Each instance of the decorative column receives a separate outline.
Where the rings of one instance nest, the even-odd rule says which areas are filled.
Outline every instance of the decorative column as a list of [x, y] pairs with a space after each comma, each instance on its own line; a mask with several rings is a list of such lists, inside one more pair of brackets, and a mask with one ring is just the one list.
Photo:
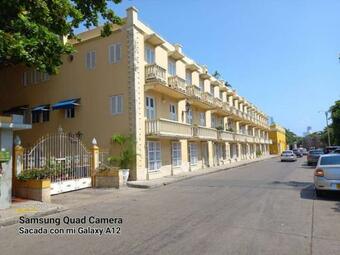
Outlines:
[[209, 141], [207, 142], [208, 144], [208, 159], [209, 167], [212, 167], [214, 164], [214, 156], [215, 156], [214, 154], [213, 141]]
[[237, 161], [241, 160], [241, 143], [237, 143]]
[[92, 160], [91, 177], [91, 183], [92, 187], [95, 187], [95, 176], [96, 170], [99, 166], [99, 147], [97, 146], [97, 142], [95, 138], [93, 138], [92, 143], [91, 154], [92, 152]]
[[23, 159], [24, 149], [21, 145], [21, 141], [19, 137], [17, 136], [16, 135], [14, 142], [15, 145], [14, 150], [13, 160], [12, 185], [12, 193], [14, 196], [17, 183], [17, 177], [23, 170]]
[[184, 172], [188, 172], [190, 168], [190, 165], [188, 155], [188, 140], [184, 139], [182, 140], [180, 140], [181, 152], [182, 168]]
[[225, 142], [225, 148], [226, 152], [225, 150], [226, 157], [226, 161], [227, 159], [230, 163], [231, 162], [230, 147], [230, 143], [229, 142]]

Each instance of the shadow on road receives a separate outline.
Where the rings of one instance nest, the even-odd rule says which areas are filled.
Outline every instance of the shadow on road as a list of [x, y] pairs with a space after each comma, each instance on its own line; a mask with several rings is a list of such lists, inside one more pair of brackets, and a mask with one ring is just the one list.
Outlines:
[[299, 165], [299, 168], [310, 169], [315, 169], [315, 168], [314, 164], [313, 166], [309, 166], [306, 161], [305, 163], [304, 161], [303, 165], [302, 163], [300, 167]]

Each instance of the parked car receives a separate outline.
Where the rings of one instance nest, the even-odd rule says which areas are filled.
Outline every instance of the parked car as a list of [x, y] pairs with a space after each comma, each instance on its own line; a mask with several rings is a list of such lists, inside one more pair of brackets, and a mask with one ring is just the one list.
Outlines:
[[340, 146], [329, 146], [325, 148], [324, 151], [325, 154], [331, 153], [335, 150], [340, 149]]
[[316, 149], [314, 150], [310, 150], [307, 156], [307, 165], [311, 166], [312, 165], [316, 165], [318, 161], [320, 156], [324, 154], [324, 153], [323, 149]]
[[317, 196], [321, 196], [325, 190], [338, 191], [340, 191], [340, 155], [336, 154], [324, 154], [326, 155], [321, 155], [318, 161], [316, 169], [314, 173], [314, 181], [315, 189]]
[[300, 148], [301, 151], [303, 155], [308, 155], [308, 152], [306, 148]]
[[298, 157], [303, 157], [303, 154], [301, 150], [299, 149], [293, 149], [293, 153]]
[[297, 159], [297, 158], [293, 151], [291, 150], [285, 150], [287, 151], [283, 151], [281, 155], [281, 162], [288, 161], [296, 161]]
[[332, 154], [340, 154], [340, 149], [337, 149], [333, 151]]

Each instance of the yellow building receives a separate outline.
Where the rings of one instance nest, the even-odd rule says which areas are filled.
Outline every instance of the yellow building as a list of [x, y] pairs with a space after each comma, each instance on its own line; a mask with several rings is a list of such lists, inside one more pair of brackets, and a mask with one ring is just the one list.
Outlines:
[[132, 180], [145, 180], [223, 164], [269, 154], [268, 117], [254, 105], [231, 89], [225, 86], [223, 81], [215, 79], [208, 71], [207, 67], [198, 64], [183, 53], [181, 45], [169, 43], [138, 19], [138, 11], [133, 7], [129, 7], [124, 26], [113, 26], [113, 34], [104, 38], [100, 36], [100, 27], [80, 34], [81, 42], [74, 42], [77, 53], [63, 58], [63, 64], [58, 75], [49, 76], [22, 66], [0, 70], [0, 111], [6, 114], [19, 113], [32, 119], [33, 126], [32, 130], [18, 132], [24, 145], [31, 145], [44, 134], [56, 131], [60, 125], [66, 132], [81, 134], [84, 142], [89, 145], [94, 136], [101, 148], [111, 149], [110, 137], [114, 134], [134, 134], [137, 152], [136, 167], [130, 172]]
[[269, 137], [272, 141], [272, 143], [270, 146], [270, 154], [280, 154], [287, 148], [286, 139], [285, 129], [277, 124], [273, 124], [270, 126]]

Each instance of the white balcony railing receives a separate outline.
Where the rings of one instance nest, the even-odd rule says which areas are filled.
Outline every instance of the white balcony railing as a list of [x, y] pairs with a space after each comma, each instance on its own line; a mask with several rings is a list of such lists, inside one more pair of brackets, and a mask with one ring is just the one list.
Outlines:
[[192, 97], [200, 99], [202, 98], [202, 93], [200, 89], [196, 86], [194, 85], [190, 85], [186, 87], [187, 93], [188, 96], [191, 97]]
[[203, 100], [208, 103], [212, 105], [214, 104], [214, 98], [211, 94], [207, 92], [203, 92], [202, 95], [202, 100]]
[[149, 135], [169, 136], [170, 137], [192, 137], [192, 126], [187, 124], [181, 123], [175, 121], [164, 119], [159, 119], [155, 120], [146, 120], [146, 134]]
[[172, 76], [168, 77], [168, 83], [169, 87], [173, 88], [177, 90], [180, 90], [184, 92], [186, 91], [186, 85], [185, 80], [181, 78], [176, 75], [174, 76]]
[[217, 140], [217, 130], [213, 128], [202, 127], [196, 126], [198, 127], [193, 127], [193, 136], [196, 137], [203, 139], [208, 139]]
[[145, 68], [145, 79], [146, 83], [149, 82], [153, 82], [157, 81], [159, 82], [166, 83], [166, 70], [156, 64], [152, 64], [150, 65], [146, 65]]
[[214, 101], [215, 106], [219, 107], [217, 108], [222, 108], [223, 104], [222, 100], [219, 98], [215, 98], [213, 99]]
[[234, 133], [232, 132], [220, 130], [218, 132], [218, 139], [225, 141], [234, 141], [235, 137], [234, 138]]

